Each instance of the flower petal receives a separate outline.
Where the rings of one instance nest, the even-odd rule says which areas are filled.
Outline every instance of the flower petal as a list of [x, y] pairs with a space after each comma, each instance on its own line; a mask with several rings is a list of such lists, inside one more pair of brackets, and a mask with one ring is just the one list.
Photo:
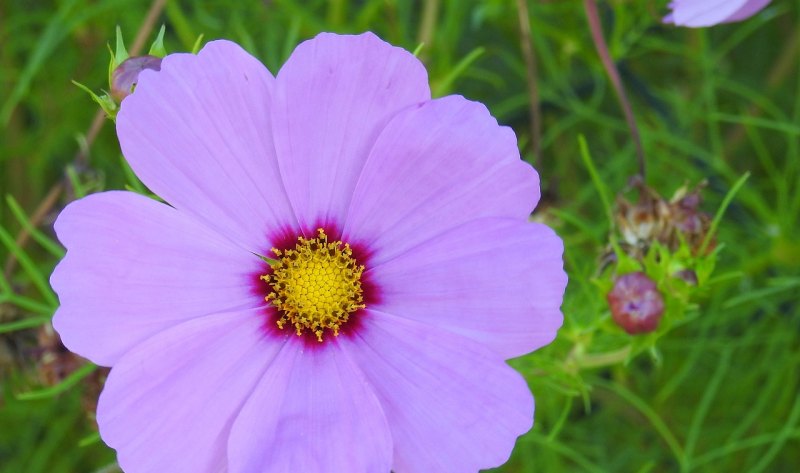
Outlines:
[[296, 222], [280, 181], [271, 133], [270, 112], [274, 79], [263, 65], [233, 42], [215, 41], [207, 44], [198, 55], [172, 54], [163, 59], [160, 72], [142, 71], [134, 93], [123, 101], [117, 120], [117, 130], [123, 153], [135, 172], [149, 188], [176, 208], [191, 214], [254, 253], [266, 254], [271, 246], [269, 239], [282, 228]]
[[346, 211], [357, 179], [374, 141], [389, 118], [403, 108], [431, 98], [424, 66], [408, 52], [384, 42], [371, 33], [354, 36], [343, 36], [324, 33], [299, 45], [277, 75], [273, 115], [274, 138], [284, 184], [303, 227], [331, 221], [340, 221]]
[[372, 310], [354, 339], [342, 338], [342, 346], [361, 368], [379, 399], [390, 425], [394, 446], [394, 462], [391, 469], [399, 473], [456, 472], [473, 473], [480, 469], [498, 466], [508, 460], [517, 437], [530, 429], [533, 417], [533, 399], [524, 379], [512, 369], [495, 353], [464, 337], [420, 323]]
[[672, 13], [665, 21], [681, 26], [696, 27], [702, 27], [715, 25], [722, 22], [729, 21], [729, 17], [735, 14], [748, 3], [748, 0], [674, 0], [671, 4]]
[[742, 7], [725, 20], [728, 22], [741, 21], [754, 15], [767, 6], [772, 0], [749, 0]]
[[334, 472], [387, 472], [391, 469], [392, 445], [389, 428], [378, 401], [358, 369], [334, 342], [304, 349], [301, 342], [287, 344], [267, 371], [240, 413], [233, 425], [228, 446], [231, 473], [270, 472], [298, 472], [311, 473]]
[[69, 349], [101, 365], [112, 366], [123, 353], [148, 337], [187, 319], [225, 310], [264, 305], [264, 300], [251, 292], [252, 278], [261, 268], [260, 259], [228, 241], [199, 223], [168, 206], [134, 193], [115, 191], [91, 195], [68, 205], [60, 215], [55, 225], [57, 236], [69, 251], [51, 275], [51, 283], [61, 302], [53, 320], [54, 326]]
[[282, 345], [264, 336], [262, 313], [252, 310], [235, 313], [217, 314], [189, 321], [158, 334], [127, 353], [112, 369], [98, 403], [97, 420], [101, 436], [106, 443], [117, 450], [119, 464], [126, 473], [173, 472], [216, 472], [227, 471], [226, 443], [232, 424], [241, 407]]
[[446, 232], [388, 262], [370, 269], [370, 277], [381, 290], [380, 310], [459, 333], [489, 346], [506, 358], [522, 355], [552, 342], [562, 322], [560, 308], [567, 280], [562, 261], [563, 244], [553, 231], [544, 225], [509, 219], [479, 219]]
[[362, 242], [376, 251], [373, 261], [377, 264], [466, 221], [482, 217], [506, 217], [527, 218], [539, 199], [538, 175], [531, 166], [521, 161], [513, 131], [506, 127], [500, 127], [484, 106], [455, 95], [428, 102], [401, 112], [384, 129], [371, 152], [355, 191], [344, 229], [345, 238]]

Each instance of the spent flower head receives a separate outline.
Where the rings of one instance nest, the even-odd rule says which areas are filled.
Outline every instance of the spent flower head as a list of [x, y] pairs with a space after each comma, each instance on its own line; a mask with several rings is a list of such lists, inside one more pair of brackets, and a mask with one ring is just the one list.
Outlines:
[[687, 244], [694, 252], [710, 250], [702, 247], [710, 228], [711, 217], [700, 209], [702, 201], [701, 191], [705, 186], [704, 182], [692, 189], [685, 185], [678, 189], [670, 200], [666, 200], [656, 191], [637, 178], [633, 183], [638, 192], [638, 199], [634, 204], [621, 194], [617, 195], [617, 210], [615, 218], [620, 235], [620, 243], [625, 251], [634, 258], [642, 259], [655, 241], [676, 252], [682, 244]]
[[431, 100], [425, 67], [412, 55], [369, 34], [354, 36], [323, 34], [298, 46], [276, 77], [232, 41], [212, 41], [198, 53], [165, 56], [160, 70], [142, 69], [135, 90], [123, 102], [116, 121], [122, 152], [141, 181], [167, 203], [123, 191], [95, 194], [68, 205], [56, 221], [56, 232], [68, 251], [50, 279], [61, 301], [53, 323], [68, 348], [111, 370], [98, 404], [97, 419], [102, 440], [117, 450], [120, 466], [127, 472], [173, 471], [202, 472], [417, 472], [476, 471], [505, 463], [517, 438], [533, 425], [533, 399], [524, 378], [504, 362], [551, 343], [562, 322], [560, 306], [567, 281], [562, 262], [562, 242], [549, 227], [527, 221], [540, 196], [537, 171], [521, 160], [513, 131], [498, 124], [483, 105], [456, 95]]
[[[606, 297], [613, 321], [630, 334], [657, 333], [640, 344], [640, 348], [654, 348], [655, 339], [674, 325], [690, 316], [688, 311], [696, 295], [705, 289], [716, 260], [716, 246], [710, 216], [701, 209], [704, 182], [692, 189], [687, 185], [680, 187], [668, 201], [639, 178], [635, 178], [630, 186], [638, 192], [638, 199], [633, 203], [621, 194], [617, 196], [617, 206], [615, 216], [616, 232], [611, 235], [611, 243], [603, 259], [605, 273], [598, 282]], [[667, 323], [661, 323], [663, 317]]]

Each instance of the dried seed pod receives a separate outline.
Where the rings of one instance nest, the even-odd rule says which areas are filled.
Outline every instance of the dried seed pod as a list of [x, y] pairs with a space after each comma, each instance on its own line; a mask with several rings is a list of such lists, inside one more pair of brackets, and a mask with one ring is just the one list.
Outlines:
[[[700, 184], [695, 189], [689, 190], [685, 186], [678, 190], [669, 203], [671, 218], [671, 224], [674, 228], [671, 243], [676, 246], [679, 240], [678, 233], [685, 239], [695, 253], [699, 250], [709, 230], [711, 222], [711, 216], [699, 209], [702, 199], [700, 191], [705, 184]], [[707, 250], [713, 249], [713, 244]]]
[[[684, 186], [677, 190], [674, 196], [668, 201], [657, 192], [640, 181], [636, 181], [631, 185], [639, 190], [638, 202], [632, 203], [621, 195], [617, 196], [617, 206], [615, 218], [621, 238], [620, 243], [627, 254], [635, 259], [641, 260], [655, 241], [673, 251], [677, 250], [684, 240], [694, 252], [699, 251], [709, 230], [711, 219], [709, 215], [700, 210], [702, 183], [693, 189]], [[713, 249], [713, 243], [707, 250]]]

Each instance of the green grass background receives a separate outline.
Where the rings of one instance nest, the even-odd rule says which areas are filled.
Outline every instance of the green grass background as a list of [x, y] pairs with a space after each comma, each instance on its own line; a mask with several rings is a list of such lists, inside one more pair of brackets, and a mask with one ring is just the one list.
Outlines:
[[[541, 175], [546, 197], [537, 214], [564, 237], [570, 283], [564, 303], [565, 324], [554, 344], [513, 363], [529, 380], [537, 401], [536, 426], [518, 442], [511, 460], [497, 471], [678, 472], [800, 472], [800, 242], [800, 4], [794, 0], [774, 0], [768, 9], [746, 22], [696, 30], [661, 25], [667, 1], [600, 1], [600, 11], [612, 54], [620, 68], [640, 126], [647, 157], [648, 183], [667, 196], [685, 182], [708, 181], [703, 209], [713, 214], [737, 178], [752, 173], [720, 223], [718, 268], [705, 296], [690, 308], [690, 321], [661, 336], [654, 356], [644, 353], [625, 363], [617, 355], [632, 339], [610, 323], [604, 297], [593, 282], [611, 227], [597, 193], [613, 197], [636, 171], [633, 144], [588, 32], [580, 0], [528, 0], [539, 73], [543, 127]], [[89, 191], [123, 188], [129, 180], [110, 121], [88, 148], [85, 136], [97, 108], [70, 80], [77, 80], [95, 90], [106, 87], [109, 44], [117, 24], [130, 42], [142, 24], [150, 2], [123, 0], [0, 1], [0, 196], [13, 196], [0, 203], [0, 264], [13, 253], [20, 263], [0, 284], [0, 371], [0, 473], [95, 472], [113, 463], [114, 453], [93, 437], [93, 420], [81, 407], [82, 383], [40, 400], [22, 400], [19, 394], [42, 388], [35, 357], [36, 330], [15, 328], [40, 325], [50, 316], [57, 302], [46, 281], [60, 251], [52, 245], [52, 220], [66, 201]], [[420, 42], [435, 96], [457, 93], [485, 103], [500, 122], [516, 129], [525, 158], [530, 160], [529, 105], [516, 2], [509, 0], [218, 1], [169, 0], [156, 25], [166, 24], [166, 45], [169, 51], [189, 51], [199, 35], [236, 40], [276, 72], [297, 43], [322, 31], [349, 33], [370, 30], [392, 43], [413, 51]], [[67, 190], [40, 223], [36, 240], [20, 248], [13, 239], [50, 190], [63, 181]], [[584, 135], [605, 188], [594, 186], [580, 155], [578, 136]], [[82, 149], [89, 159], [74, 161]]]

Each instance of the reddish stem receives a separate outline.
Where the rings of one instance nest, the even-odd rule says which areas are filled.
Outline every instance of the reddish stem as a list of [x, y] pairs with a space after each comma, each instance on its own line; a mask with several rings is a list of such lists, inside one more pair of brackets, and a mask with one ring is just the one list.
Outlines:
[[595, 0], [584, 0], [584, 5], [593, 40], [604, 67], [610, 79], [615, 91], [630, 131], [631, 136], [634, 142], [639, 168], [639, 175], [644, 181], [645, 173], [645, 157], [637, 125], [628, 99], [626, 94], [616, 65], [612, 59], [606, 42], [604, 37], [597, 7]]

